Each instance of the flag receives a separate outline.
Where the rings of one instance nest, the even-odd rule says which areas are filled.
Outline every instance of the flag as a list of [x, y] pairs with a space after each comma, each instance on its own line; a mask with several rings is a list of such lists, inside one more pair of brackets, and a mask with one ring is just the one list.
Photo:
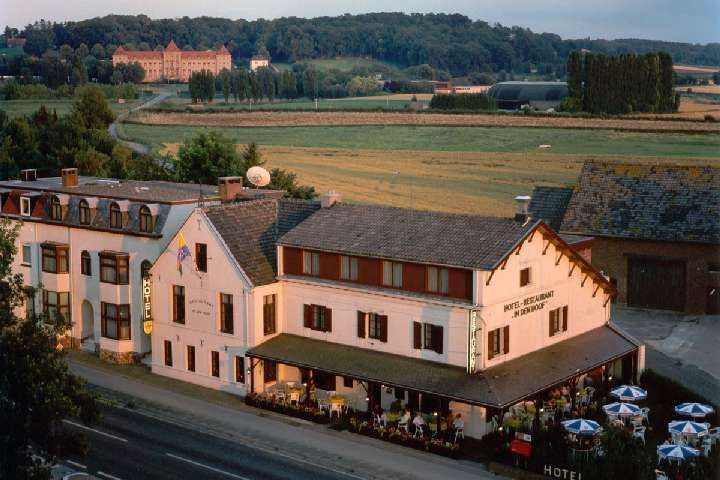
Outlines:
[[178, 235], [177, 263], [179, 272], [182, 273], [182, 263], [187, 257], [191, 256], [191, 254], [183, 235], [181, 231]]

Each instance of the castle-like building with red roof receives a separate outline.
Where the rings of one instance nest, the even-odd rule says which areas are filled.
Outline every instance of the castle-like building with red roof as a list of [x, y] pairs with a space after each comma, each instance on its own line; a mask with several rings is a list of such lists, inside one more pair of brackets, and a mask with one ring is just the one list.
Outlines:
[[187, 82], [192, 73], [208, 70], [215, 75], [219, 74], [223, 69], [231, 70], [231, 54], [224, 45], [219, 50], [193, 51], [181, 51], [172, 39], [169, 44], [161, 51], [128, 51], [121, 47], [116, 50], [112, 57], [113, 66], [123, 63], [139, 63], [145, 71], [144, 82], [151, 82], [169, 80]]

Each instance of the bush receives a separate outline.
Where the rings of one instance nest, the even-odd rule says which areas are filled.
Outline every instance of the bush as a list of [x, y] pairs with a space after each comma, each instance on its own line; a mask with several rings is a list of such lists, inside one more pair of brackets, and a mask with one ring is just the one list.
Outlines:
[[475, 94], [435, 94], [430, 103], [430, 108], [440, 110], [493, 110], [497, 109], [495, 100], [485, 93], [477, 93]]
[[704, 114], [704, 121], [709, 122], [717, 122], [718, 120], [717, 118], [710, 114], [706, 114], [705, 116]]

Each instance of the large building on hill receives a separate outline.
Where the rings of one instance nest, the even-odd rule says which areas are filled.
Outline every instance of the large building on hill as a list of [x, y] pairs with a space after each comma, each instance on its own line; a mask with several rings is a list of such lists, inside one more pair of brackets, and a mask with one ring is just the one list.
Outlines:
[[129, 51], [120, 46], [112, 56], [113, 66], [123, 63], [139, 63], [145, 71], [145, 82], [161, 81], [165, 80], [187, 82], [192, 73], [208, 70], [217, 76], [223, 69], [231, 70], [231, 54], [224, 46], [217, 50], [195, 51], [183, 51], [178, 48], [173, 40], [161, 51]]

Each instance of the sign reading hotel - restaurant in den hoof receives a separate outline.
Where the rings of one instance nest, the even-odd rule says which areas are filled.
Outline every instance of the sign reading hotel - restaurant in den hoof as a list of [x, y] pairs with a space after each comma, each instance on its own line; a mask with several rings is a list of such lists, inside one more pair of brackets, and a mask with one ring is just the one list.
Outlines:
[[189, 308], [189, 313], [194, 316], [197, 316], [207, 318], [212, 318], [214, 314], [214, 305], [212, 301], [205, 295], [201, 293], [196, 293], [198, 296], [190, 298], [188, 302]]
[[523, 316], [527, 314], [544, 308], [550, 298], [554, 297], [554, 291], [550, 290], [539, 294], [529, 296], [517, 301], [509, 303], [504, 305], [504, 312], [512, 311], [512, 317], [515, 318]]
[[142, 279], [142, 295], [143, 317], [143, 330], [145, 334], [150, 335], [153, 328], [153, 323], [151, 305], [151, 277], [146, 275]]

